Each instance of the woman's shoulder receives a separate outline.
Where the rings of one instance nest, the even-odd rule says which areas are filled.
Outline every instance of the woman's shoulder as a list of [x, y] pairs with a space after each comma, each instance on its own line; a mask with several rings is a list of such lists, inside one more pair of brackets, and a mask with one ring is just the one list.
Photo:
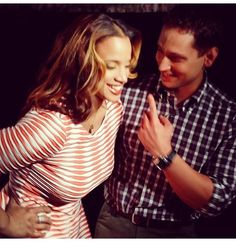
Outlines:
[[58, 111], [51, 110], [47, 109], [41, 108], [32, 107], [25, 115], [25, 117], [35, 117], [42, 120], [47, 120], [53, 122], [58, 122], [58, 123], [66, 121], [72, 119], [67, 115], [63, 114]]

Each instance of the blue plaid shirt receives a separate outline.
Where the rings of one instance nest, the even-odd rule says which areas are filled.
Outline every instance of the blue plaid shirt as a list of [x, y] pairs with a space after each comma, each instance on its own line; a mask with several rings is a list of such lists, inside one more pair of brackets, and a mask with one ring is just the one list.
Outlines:
[[[122, 96], [122, 101], [124, 105], [124, 115], [118, 135], [116, 144], [115, 167], [111, 176], [105, 185], [105, 197], [107, 203], [118, 211], [128, 214], [133, 214], [158, 220], [175, 221], [186, 221], [197, 218], [202, 214], [207, 215], [217, 215], [231, 203], [236, 193], [236, 104], [218, 89], [208, 82], [206, 78], [195, 94], [178, 106], [177, 107], [175, 98], [164, 89], [160, 84], [156, 75], [137, 80], [129, 81], [123, 91]], [[138, 138], [137, 134], [140, 124], [143, 112], [148, 109], [147, 97], [148, 93], [152, 93], [156, 99], [157, 110], [168, 118], [174, 127], [174, 134], [172, 138], [172, 146], [177, 153], [195, 170], [210, 177], [214, 184], [214, 189], [213, 194], [207, 205], [198, 210], [193, 210], [181, 201], [172, 189], [165, 177], [163, 172], [159, 170], [151, 161], [152, 157], [150, 153], [146, 151]]]

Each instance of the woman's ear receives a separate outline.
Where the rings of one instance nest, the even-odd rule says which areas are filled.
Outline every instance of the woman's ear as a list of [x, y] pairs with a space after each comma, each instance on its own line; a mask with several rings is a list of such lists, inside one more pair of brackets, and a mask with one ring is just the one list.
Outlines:
[[209, 67], [212, 66], [212, 65], [217, 57], [219, 52], [219, 49], [217, 47], [213, 47], [209, 49], [205, 55], [205, 57], [204, 61], [205, 67]]

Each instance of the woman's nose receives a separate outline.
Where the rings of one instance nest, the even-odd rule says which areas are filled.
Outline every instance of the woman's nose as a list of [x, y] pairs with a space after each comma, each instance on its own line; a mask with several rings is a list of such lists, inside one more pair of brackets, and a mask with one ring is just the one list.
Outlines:
[[123, 83], [126, 83], [128, 80], [129, 70], [128, 72], [127, 68], [121, 68], [118, 72], [116, 76], [116, 80]]

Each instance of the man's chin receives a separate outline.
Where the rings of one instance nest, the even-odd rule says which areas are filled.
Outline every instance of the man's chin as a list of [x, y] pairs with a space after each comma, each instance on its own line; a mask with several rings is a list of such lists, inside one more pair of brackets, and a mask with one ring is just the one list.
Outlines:
[[167, 90], [170, 91], [176, 90], [175, 89], [173, 86], [172, 88], [169, 82], [165, 82], [161, 81], [162, 86]]

